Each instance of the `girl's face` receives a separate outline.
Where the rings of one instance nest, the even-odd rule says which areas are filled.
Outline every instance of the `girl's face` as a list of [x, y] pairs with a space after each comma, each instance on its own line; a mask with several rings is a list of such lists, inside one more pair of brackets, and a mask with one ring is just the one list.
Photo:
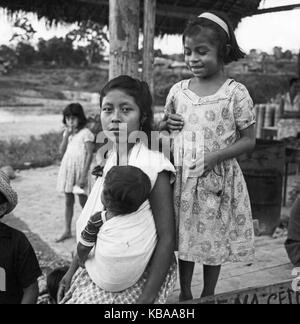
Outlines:
[[184, 44], [185, 62], [195, 77], [202, 78], [208, 78], [216, 74], [221, 70], [222, 66], [218, 59], [218, 50], [216, 45], [212, 44], [211, 40], [213, 35], [211, 30], [206, 28], [202, 28], [201, 32], [194, 36], [186, 36]]
[[78, 128], [79, 122], [79, 121], [78, 117], [74, 116], [70, 115], [72, 116], [66, 116], [66, 126], [69, 128], [74, 129]]
[[[127, 141], [128, 137], [131, 133], [140, 129], [140, 122], [141, 114], [140, 109], [137, 105], [133, 97], [129, 96], [125, 92], [121, 90], [116, 89], [110, 91], [103, 99], [101, 110], [101, 120], [103, 131], [109, 131], [107, 136], [113, 135], [111, 139], [119, 141]], [[120, 138], [120, 124], [123, 123], [127, 125], [127, 138]]]

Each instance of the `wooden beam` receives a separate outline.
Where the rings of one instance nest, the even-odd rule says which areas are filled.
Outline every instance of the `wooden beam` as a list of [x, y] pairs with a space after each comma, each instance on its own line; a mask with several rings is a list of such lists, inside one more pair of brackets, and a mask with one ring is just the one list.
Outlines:
[[295, 5], [290, 5], [275, 7], [263, 9], [259, 9], [252, 14], [255, 15], [270, 13], [286, 11], [297, 9], [300, 9], [300, 4], [293, 4]]
[[[184, 7], [180, 7], [176, 6], [176, 7], [169, 5], [159, 5], [157, 6], [156, 15], [159, 16], [166, 16], [172, 18], [178, 18], [187, 19], [196, 14], [198, 13], [196, 11], [195, 13], [195, 8]], [[77, 0], [77, 2], [82, 3], [98, 5], [104, 5], [108, 6], [110, 1], [106, 0]], [[199, 8], [200, 12], [201, 8]]]
[[189, 301], [180, 304], [278, 304], [300, 304], [300, 291], [293, 291], [293, 280], [287, 280], [287, 281], [267, 286], [262, 287], [258, 287], [248, 288], [236, 291], [233, 291], [208, 298]]
[[144, 27], [143, 34], [144, 38], [143, 43], [143, 80], [147, 82], [150, 88], [152, 95], [154, 94], [154, 79], [153, 81], [154, 75], [153, 71], [154, 65], [153, 67], [154, 61], [154, 42], [155, 34], [156, 12], [156, 4], [157, 0], [144, 0]]
[[110, 45], [110, 54], [109, 79], [125, 74], [137, 78], [138, 76], [138, 50], [139, 28], [140, 0], [109, 0], [109, 23]]

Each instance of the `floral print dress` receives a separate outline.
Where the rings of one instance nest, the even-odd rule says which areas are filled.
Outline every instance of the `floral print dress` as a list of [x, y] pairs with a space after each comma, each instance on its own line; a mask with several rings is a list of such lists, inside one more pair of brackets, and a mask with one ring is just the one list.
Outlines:
[[[223, 162], [215, 167], [206, 177], [197, 175], [190, 175], [186, 173], [185, 164], [175, 163], [177, 172], [174, 193], [175, 209], [177, 225], [178, 255], [181, 260], [216, 266], [229, 262], [249, 261], [253, 259], [254, 253], [254, 233], [250, 202], [246, 184], [240, 167], [236, 159], [232, 159]], [[204, 153], [217, 151], [233, 145], [239, 139], [239, 132], [255, 124], [255, 117], [252, 100], [246, 88], [232, 79], [228, 79], [218, 91], [213, 96], [200, 97], [189, 89], [189, 80], [185, 80], [176, 84], [170, 91], [167, 100], [165, 113], [175, 112], [183, 116], [185, 123], [183, 130], [176, 135], [174, 141], [174, 157], [180, 157], [184, 160], [190, 160], [191, 154], [189, 141], [195, 136], [190, 136], [191, 132], [202, 132]]]

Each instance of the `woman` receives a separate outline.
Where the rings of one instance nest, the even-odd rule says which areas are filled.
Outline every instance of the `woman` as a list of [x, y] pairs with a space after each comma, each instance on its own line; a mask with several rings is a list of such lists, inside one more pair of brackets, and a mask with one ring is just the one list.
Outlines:
[[[145, 272], [137, 283], [123, 291], [115, 293], [105, 291], [96, 285], [97, 275], [97, 258], [102, 245], [97, 243], [93, 253], [85, 264], [86, 269], [79, 270], [78, 259], [76, 255], [68, 272], [61, 282], [58, 294], [58, 299], [61, 303], [78, 304], [131, 304], [136, 303], [141, 304], [164, 303], [173, 290], [176, 280], [176, 263], [174, 255], [175, 239], [175, 231], [171, 183], [174, 179], [175, 168], [161, 153], [152, 151], [141, 141], [135, 144], [130, 143], [129, 136], [134, 136], [136, 132], [142, 131], [150, 140], [153, 120], [152, 103], [152, 98], [147, 84], [126, 76], [120, 76], [107, 84], [101, 92], [101, 119], [103, 130], [115, 143], [114, 147], [105, 165], [103, 178], [98, 179], [92, 191], [84, 209], [77, 223], [77, 237], [79, 237], [86, 225], [91, 215], [102, 209], [101, 195], [102, 191], [103, 179], [112, 166], [124, 163], [137, 167], [144, 171], [150, 179], [152, 189], [147, 207], [149, 212], [153, 213], [157, 236], [156, 248]], [[127, 133], [121, 133], [125, 124]]]

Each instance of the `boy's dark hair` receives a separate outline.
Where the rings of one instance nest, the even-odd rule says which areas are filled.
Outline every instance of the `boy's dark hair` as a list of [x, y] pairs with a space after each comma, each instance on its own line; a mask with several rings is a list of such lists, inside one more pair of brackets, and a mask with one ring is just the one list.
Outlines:
[[152, 96], [149, 87], [147, 83], [130, 77], [126, 75], [122, 75], [113, 79], [106, 84], [100, 93], [100, 108], [102, 107], [103, 99], [110, 91], [115, 90], [119, 90], [123, 91], [128, 95], [134, 98], [135, 101], [140, 110], [141, 116], [141, 131], [145, 132], [150, 140], [151, 136], [151, 132], [153, 129], [153, 121], [152, 100]]
[[104, 183], [103, 196], [106, 208], [112, 210], [118, 214], [129, 214], [137, 211], [142, 204], [148, 199], [151, 191], [151, 183], [149, 178], [141, 169], [131, 166], [115, 166], [110, 169], [105, 178]]
[[47, 275], [47, 290], [49, 295], [54, 302], [57, 303], [57, 295], [59, 287], [59, 284], [62, 279], [67, 272], [69, 268], [69, 267], [65, 266], [67, 267], [61, 267], [54, 270]]
[[87, 124], [87, 120], [82, 106], [78, 103], [73, 103], [69, 105], [63, 110], [63, 122], [66, 126], [66, 118], [69, 117], [74, 116], [78, 118], [78, 130], [79, 130], [83, 129], [86, 125]]
[[[223, 28], [216, 23], [206, 18], [201, 17], [193, 18], [188, 24], [183, 34], [183, 44], [185, 41], [186, 37], [191, 37], [196, 35], [200, 32], [202, 28], [207, 28], [213, 31], [213, 37], [212, 42], [218, 45], [218, 51], [219, 59], [223, 61], [225, 65], [243, 58], [245, 57], [245, 53], [240, 49], [236, 39], [232, 25], [227, 15], [222, 12], [212, 11], [209, 12], [217, 16], [223, 20], [227, 24], [229, 31], [229, 37]], [[229, 53], [227, 45], [230, 45]]]

